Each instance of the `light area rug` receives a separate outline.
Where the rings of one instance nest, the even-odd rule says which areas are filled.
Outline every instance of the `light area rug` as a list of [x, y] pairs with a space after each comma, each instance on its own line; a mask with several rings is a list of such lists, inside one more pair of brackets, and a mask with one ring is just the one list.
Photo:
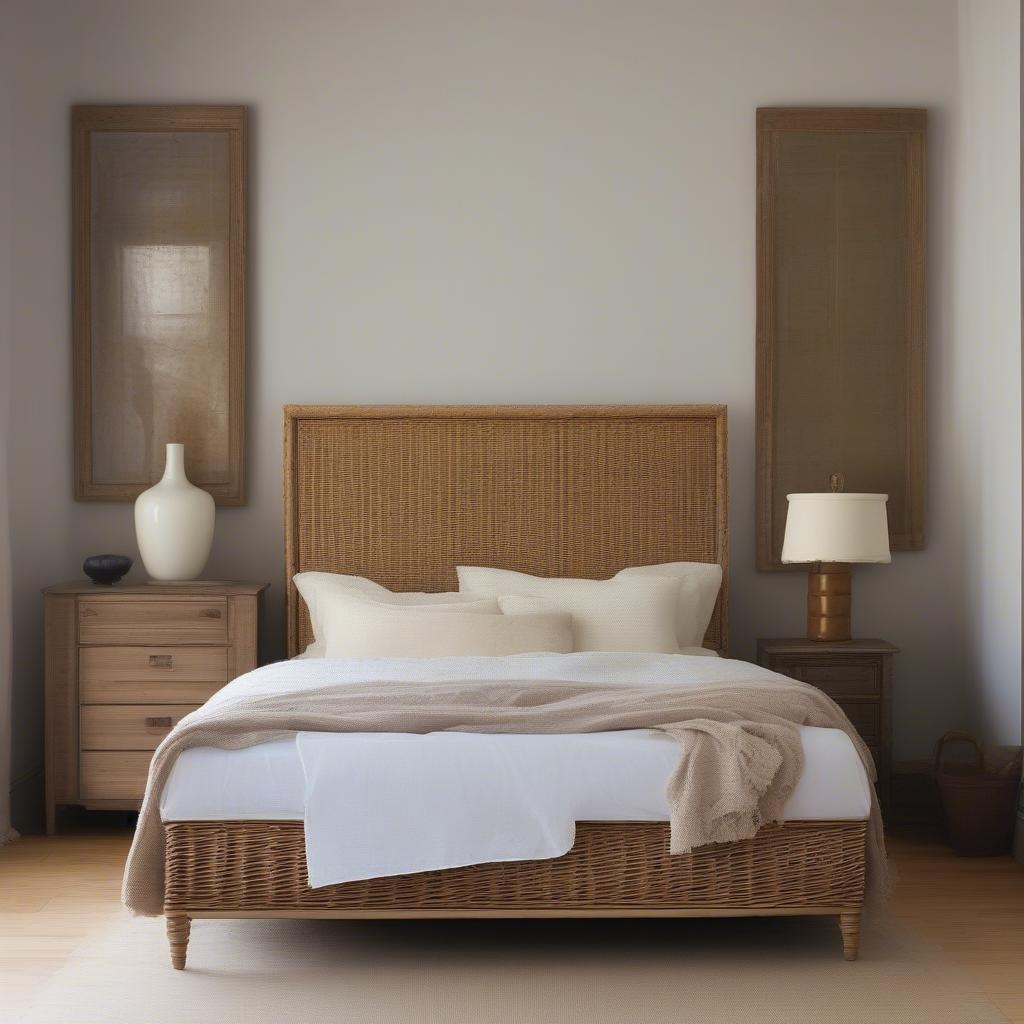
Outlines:
[[986, 1024], [1006, 1021], [956, 967], [889, 924], [866, 930], [860, 962], [845, 963], [835, 920], [810, 918], [625, 921], [194, 921], [186, 972], [171, 970], [161, 920], [123, 917], [99, 937], [83, 945], [39, 993], [23, 1018], [24, 1024], [191, 1024], [262, 1024], [340, 1022], [347, 1024], [670, 1024]]

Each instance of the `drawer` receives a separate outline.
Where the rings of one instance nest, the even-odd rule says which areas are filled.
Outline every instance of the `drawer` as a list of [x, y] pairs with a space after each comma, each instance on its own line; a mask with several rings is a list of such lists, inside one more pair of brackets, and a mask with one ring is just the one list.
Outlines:
[[79, 653], [80, 701], [85, 704], [110, 703], [159, 703], [202, 704], [228, 681], [228, 649], [215, 647], [81, 647]]
[[199, 681], [169, 680], [165, 682], [109, 682], [98, 680], [80, 685], [80, 703], [84, 706], [96, 706], [126, 704], [150, 705], [171, 703], [198, 706], [203, 704], [221, 688], [220, 684]]
[[139, 801], [144, 794], [150, 761], [152, 756], [151, 751], [83, 751], [80, 756], [79, 796], [82, 801], [101, 800]]
[[225, 644], [227, 640], [227, 598], [193, 599], [157, 599], [134, 597], [130, 599], [104, 598], [84, 598], [78, 601], [79, 642], [95, 644], [173, 645], [186, 644]]
[[816, 686], [837, 700], [845, 696], [878, 696], [881, 692], [881, 665], [877, 659], [866, 658], [857, 660], [844, 657], [841, 661], [829, 662], [825, 660], [815, 661], [804, 659], [777, 658], [771, 667], [776, 671]]
[[839, 702], [839, 705], [857, 731], [868, 746], [878, 745], [881, 741], [880, 705], [874, 702]]
[[80, 746], [83, 751], [153, 751], [177, 722], [195, 709], [197, 705], [154, 705], [98, 705], [82, 706], [80, 710]]

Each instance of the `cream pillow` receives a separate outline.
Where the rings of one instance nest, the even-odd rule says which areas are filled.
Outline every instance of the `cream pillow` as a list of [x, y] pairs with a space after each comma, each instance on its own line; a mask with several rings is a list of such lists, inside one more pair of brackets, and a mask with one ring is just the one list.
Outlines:
[[[553, 610], [564, 611], [572, 614], [574, 651], [674, 652], [678, 650], [676, 631], [676, 609], [679, 591], [679, 579], [656, 576], [603, 580], [537, 577], [515, 571], [483, 567], [459, 566], [460, 592], [479, 598], [523, 597], [544, 599]], [[510, 611], [515, 605], [506, 604], [505, 608]]]
[[573, 641], [571, 617], [567, 613], [545, 612], [521, 614], [484, 614], [462, 611], [439, 611], [429, 606], [389, 605], [368, 600], [359, 595], [337, 591], [320, 595], [320, 611], [324, 632], [326, 657], [396, 657], [497, 656], [541, 652], [570, 653]]
[[336, 593], [360, 595], [375, 602], [393, 606], [428, 606], [438, 611], [454, 610], [477, 613], [499, 614], [501, 610], [495, 600], [480, 600], [455, 592], [440, 593], [394, 592], [364, 577], [322, 572], [305, 572], [294, 575], [293, 580], [308, 609], [314, 641], [300, 657], [323, 657], [323, 626], [320, 608], [322, 596]]
[[657, 576], [676, 578], [679, 583], [679, 598], [677, 606], [677, 638], [680, 649], [702, 646], [722, 583], [722, 567], [716, 563], [688, 562], [673, 562], [640, 567], [632, 567], [621, 570], [614, 579]]
[[701, 646], [681, 648], [678, 652], [681, 655], [704, 657], [720, 657], [718, 651]]

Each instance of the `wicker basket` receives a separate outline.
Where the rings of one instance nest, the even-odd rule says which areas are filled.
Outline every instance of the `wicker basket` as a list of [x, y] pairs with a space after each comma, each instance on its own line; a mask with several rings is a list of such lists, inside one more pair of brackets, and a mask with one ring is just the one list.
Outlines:
[[[975, 738], [963, 732], [947, 732], [937, 743], [935, 753], [935, 773], [944, 809], [948, 836], [955, 853], [962, 856], [989, 856], [1008, 853], [1011, 845], [1019, 773], [1009, 772], [994, 773], [986, 770], [982, 752]], [[945, 747], [953, 743], [967, 743], [974, 749], [973, 763], [944, 762], [942, 758]]]

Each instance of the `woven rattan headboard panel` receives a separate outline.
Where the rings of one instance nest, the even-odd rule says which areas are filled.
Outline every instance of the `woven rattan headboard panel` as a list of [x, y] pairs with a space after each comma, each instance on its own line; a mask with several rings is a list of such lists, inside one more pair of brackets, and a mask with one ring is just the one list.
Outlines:
[[649, 406], [363, 407], [291, 406], [285, 407], [285, 504], [289, 655], [295, 655], [312, 640], [307, 613], [290, 579], [297, 572], [315, 570], [364, 575], [394, 590], [455, 590], [457, 564], [494, 565], [541, 575], [604, 578], [627, 566], [682, 560], [719, 561], [725, 570], [725, 584], [705, 641], [706, 647], [725, 649], [728, 583], [726, 410], [724, 406]]

